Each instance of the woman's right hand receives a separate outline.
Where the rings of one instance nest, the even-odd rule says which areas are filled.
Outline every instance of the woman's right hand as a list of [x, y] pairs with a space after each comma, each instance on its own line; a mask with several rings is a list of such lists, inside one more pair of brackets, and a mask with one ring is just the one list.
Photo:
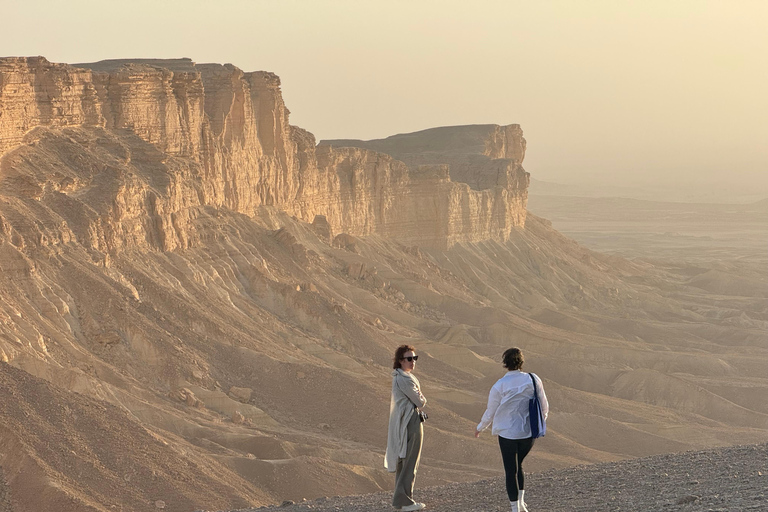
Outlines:
[[477, 430], [476, 430], [474, 434], [475, 439], [476, 438], [479, 438], [481, 431]]

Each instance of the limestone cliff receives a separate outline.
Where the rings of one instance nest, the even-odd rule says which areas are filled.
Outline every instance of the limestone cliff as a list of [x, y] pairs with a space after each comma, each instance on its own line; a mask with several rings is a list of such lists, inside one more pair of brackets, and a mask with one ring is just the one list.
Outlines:
[[503, 241], [507, 239], [511, 228], [525, 225], [526, 204], [529, 176], [522, 166], [526, 144], [519, 125], [473, 125], [437, 128], [370, 141], [348, 140], [320, 141], [318, 152], [326, 150], [332, 153], [346, 147], [360, 148], [387, 154], [403, 162], [410, 168], [413, 179], [409, 195], [398, 197], [401, 202], [393, 207], [401, 216], [391, 218], [384, 230], [388, 237], [397, 238], [410, 231], [400, 222], [406, 219], [419, 219], [422, 232], [415, 237], [413, 242], [438, 247], [450, 246], [457, 242], [493, 239]]
[[367, 141], [353, 140], [337, 140], [321, 141], [320, 145], [359, 147], [386, 153], [412, 166], [428, 164], [448, 164], [450, 168], [450, 176], [453, 181], [466, 183], [476, 190], [481, 190], [499, 186], [524, 193], [527, 189], [528, 177], [521, 165], [525, 155], [526, 143], [519, 125], [500, 126], [496, 125], [470, 125], [434, 128], [412, 133], [395, 135], [384, 139]]
[[[232, 65], [194, 64], [189, 59], [114, 61], [78, 65], [52, 64], [42, 57], [0, 59], [0, 154], [3, 158], [2, 182], [6, 193], [42, 200], [64, 227], [57, 237], [79, 225], [79, 237], [96, 249], [109, 251], [146, 244], [165, 251], [195, 243], [187, 221], [196, 208], [211, 206], [253, 216], [261, 206], [273, 206], [309, 223], [323, 215], [333, 233], [378, 234], [409, 244], [446, 248], [457, 242], [490, 239], [505, 241], [514, 227], [524, 225], [528, 178], [521, 166], [525, 145], [519, 126], [452, 127], [452, 137], [464, 140], [462, 145], [452, 144], [450, 158], [430, 158], [389, 151], [387, 147], [339, 148], [337, 144], [316, 148], [313, 135], [289, 124], [289, 113], [281, 97], [279, 77], [267, 72], [245, 73]], [[90, 214], [64, 212], [61, 205], [84, 201]], [[28, 158], [37, 158], [35, 167], [21, 164]], [[101, 163], [83, 167], [78, 160]], [[40, 152], [29, 147], [41, 145], [47, 150]]]

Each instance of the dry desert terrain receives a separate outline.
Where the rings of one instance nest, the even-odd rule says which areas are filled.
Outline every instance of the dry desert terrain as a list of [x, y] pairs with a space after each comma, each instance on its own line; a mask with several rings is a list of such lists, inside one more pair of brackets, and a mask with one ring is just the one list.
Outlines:
[[[196, 64], [188, 59], [117, 61], [71, 65], [51, 63], [41, 57], [0, 58], [0, 506], [13, 512], [147, 510], [234, 510], [330, 496], [388, 492], [393, 478], [383, 469], [392, 353], [402, 343], [415, 345], [430, 417], [419, 478], [420, 488], [497, 479], [501, 466], [495, 440], [470, 438], [493, 382], [504, 373], [498, 358], [511, 345], [524, 349], [527, 369], [541, 375], [552, 406], [547, 437], [538, 443], [527, 470], [601, 471], [642, 457], [765, 442], [768, 436], [768, 283], [765, 249], [752, 235], [765, 232], [764, 202], [731, 215], [718, 206], [679, 225], [652, 216], [653, 206], [620, 203], [592, 218], [579, 217], [565, 201], [528, 198], [529, 173], [522, 167], [527, 144], [518, 125], [479, 125], [438, 128], [378, 141], [315, 141], [313, 134], [291, 125], [276, 75], [217, 64]], [[639, 215], [619, 216], [638, 207], [662, 236], [625, 230]], [[724, 223], [719, 236], [692, 234], [696, 219]]]

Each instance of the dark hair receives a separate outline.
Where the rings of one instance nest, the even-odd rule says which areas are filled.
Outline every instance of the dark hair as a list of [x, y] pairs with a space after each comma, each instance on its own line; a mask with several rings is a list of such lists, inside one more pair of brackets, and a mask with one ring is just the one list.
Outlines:
[[524, 363], [524, 357], [522, 351], [518, 348], [514, 347], [509, 349], [508, 349], [503, 353], [502, 360], [503, 366], [508, 370], [520, 370]]
[[401, 368], [401, 364], [400, 362], [404, 355], [406, 353], [410, 351], [415, 352], [415, 350], [412, 346], [408, 345], [401, 345], [396, 349], [393, 361], [393, 369]]

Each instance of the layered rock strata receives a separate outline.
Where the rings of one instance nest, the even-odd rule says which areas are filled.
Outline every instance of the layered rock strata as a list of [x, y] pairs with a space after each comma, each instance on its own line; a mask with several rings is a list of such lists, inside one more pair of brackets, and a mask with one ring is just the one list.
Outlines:
[[[115, 61], [76, 65], [54, 64], [41, 57], [0, 59], [0, 153], [3, 159], [1, 181], [4, 194], [43, 200], [63, 229], [52, 236], [65, 237], [68, 229], [95, 249], [110, 251], [137, 245], [169, 250], [195, 243], [187, 221], [196, 208], [212, 206], [254, 216], [262, 206], [273, 206], [309, 223], [323, 215], [332, 233], [379, 234], [405, 243], [441, 248], [463, 241], [506, 240], [513, 228], [524, 226], [528, 176], [522, 168], [525, 142], [518, 126], [453, 127], [462, 143], [453, 145], [449, 158], [419, 158], [398, 152], [393, 159], [384, 148], [340, 147], [338, 143], [316, 147], [313, 135], [290, 124], [277, 75], [265, 72], [246, 73], [231, 65], [195, 64], [188, 59]], [[27, 149], [42, 144], [49, 159], [39, 162], [31, 174], [22, 162], [41, 154]], [[61, 206], [75, 200], [89, 205], [76, 215]], [[82, 167], [73, 153], [83, 161], [100, 160], [104, 165]]]
[[475, 190], [483, 190], [498, 186], [515, 190], [527, 189], [528, 179], [522, 165], [525, 154], [526, 143], [519, 125], [514, 124], [505, 126], [491, 125], [472, 125], [434, 128], [412, 133], [395, 135], [384, 139], [365, 141], [351, 139], [321, 141], [320, 146], [354, 147], [363, 148], [388, 154], [412, 167], [422, 165], [449, 164], [451, 180], [468, 184]]

